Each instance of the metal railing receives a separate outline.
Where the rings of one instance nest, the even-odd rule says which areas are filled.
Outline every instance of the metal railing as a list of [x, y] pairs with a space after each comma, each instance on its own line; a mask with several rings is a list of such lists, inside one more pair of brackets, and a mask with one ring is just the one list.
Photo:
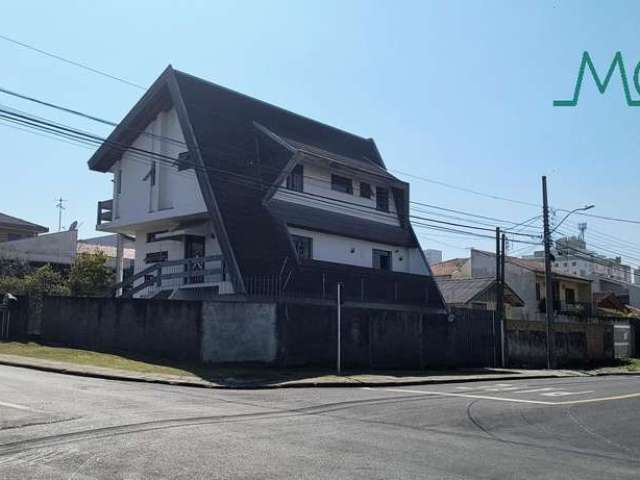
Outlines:
[[106, 222], [111, 222], [113, 219], [113, 215], [114, 203], [113, 199], [108, 199], [110, 200], [99, 201], [97, 205], [97, 221], [96, 223], [98, 226]]
[[140, 271], [124, 281], [112, 286], [114, 292], [121, 288], [125, 291], [123, 296], [130, 297], [144, 290], [145, 296], [150, 296], [155, 292], [192, 285], [209, 284], [226, 280], [224, 264], [222, 254], [204, 257], [196, 257], [156, 263]]
[[309, 261], [294, 270], [292, 269], [283, 274], [261, 275], [246, 277], [245, 284], [248, 295], [275, 297], [313, 298], [331, 300], [336, 300], [337, 284], [342, 284], [342, 296], [345, 301], [368, 303], [407, 304], [417, 305], [440, 304], [438, 290], [432, 277], [398, 272], [376, 270], [368, 268], [314, 261]]

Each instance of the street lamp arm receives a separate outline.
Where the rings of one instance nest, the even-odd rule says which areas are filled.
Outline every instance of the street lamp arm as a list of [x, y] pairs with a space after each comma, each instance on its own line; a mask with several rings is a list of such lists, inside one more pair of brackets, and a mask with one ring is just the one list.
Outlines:
[[595, 207], [595, 205], [588, 205], [588, 206], [577, 208], [567, 213], [563, 218], [549, 233], [551, 234], [555, 232], [572, 214], [576, 213], [576, 212], [589, 210]]

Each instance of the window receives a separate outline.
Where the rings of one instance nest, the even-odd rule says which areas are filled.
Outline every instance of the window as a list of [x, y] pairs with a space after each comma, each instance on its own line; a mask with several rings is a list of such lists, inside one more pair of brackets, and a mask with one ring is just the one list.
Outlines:
[[571, 264], [572, 266], [576, 266], [576, 262], [574, 260]]
[[535, 286], [536, 288], [536, 300], [539, 301], [541, 300], [541, 286], [539, 282], [536, 282]]
[[372, 196], [372, 192], [371, 185], [367, 183], [361, 181], [360, 186], [360, 197], [370, 199]]
[[14, 233], [8, 233], [7, 236], [7, 240], [10, 241], [18, 240], [24, 238], [23, 235]]
[[115, 180], [116, 184], [116, 194], [119, 195], [122, 193], [122, 169], [119, 169], [116, 174]]
[[331, 176], [331, 186], [332, 190], [340, 192], [349, 194], [353, 194], [352, 180], [348, 178], [333, 174]]
[[571, 288], [566, 288], [565, 291], [565, 302], [568, 304], [575, 304], [576, 299], [575, 298], [575, 290]]
[[296, 235], [291, 235], [294, 246], [294, 248], [299, 259], [312, 259], [312, 238]]
[[194, 167], [194, 165], [188, 150], [178, 154], [178, 158], [176, 163], [178, 171], [183, 171]]
[[299, 192], [303, 192], [303, 185], [304, 171], [302, 165], [298, 164], [294, 168], [291, 172], [287, 177], [286, 182], [286, 187], [287, 189]]
[[168, 260], [168, 251], [160, 251], [158, 252], [151, 252], [146, 254], [145, 257], [145, 263], [147, 264], [164, 262]]
[[391, 251], [373, 249], [373, 268], [381, 270], [391, 270], [392, 262]]
[[389, 193], [387, 189], [378, 187], [376, 189], [376, 206], [377, 210], [387, 212], [389, 211]]

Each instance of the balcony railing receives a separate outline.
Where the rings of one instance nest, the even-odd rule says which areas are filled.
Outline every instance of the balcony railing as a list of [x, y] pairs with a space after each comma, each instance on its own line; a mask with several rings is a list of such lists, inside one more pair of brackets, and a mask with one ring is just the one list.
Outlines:
[[99, 201], [97, 207], [97, 223], [96, 221], [97, 226], [101, 225], [102, 223], [109, 222], [113, 221], [113, 210], [114, 204], [113, 199], [108, 199], [110, 200]]
[[114, 293], [120, 289], [123, 289], [123, 296], [129, 297], [144, 291], [147, 297], [161, 290], [167, 290], [189, 286], [197, 286], [203, 284], [209, 284], [224, 281], [226, 276], [222, 254], [212, 256], [188, 258], [172, 261], [158, 262], [135, 274], [126, 280], [113, 286]]
[[[565, 303], [567, 302], [554, 301], [553, 306], [554, 312], [557, 314], [572, 316], [589, 317], [593, 315], [593, 307], [591, 303], [583, 302]], [[539, 302], [539, 313], [546, 313], [546, 304], [544, 299]]]
[[312, 260], [305, 260], [297, 269], [289, 271], [285, 269], [278, 274], [244, 278], [249, 295], [276, 297], [297, 297], [336, 300], [337, 283], [342, 284], [342, 297], [345, 302], [421, 305], [444, 308], [433, 278], [428, 276], [381, 270]]

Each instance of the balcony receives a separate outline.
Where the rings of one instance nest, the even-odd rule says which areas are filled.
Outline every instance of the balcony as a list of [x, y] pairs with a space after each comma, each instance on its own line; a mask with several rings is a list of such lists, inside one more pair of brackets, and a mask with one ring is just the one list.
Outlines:
[[113, 292], [122, 289], [124, 297], [130, 297], [139, 293], [144, 297], [151, 297], [163, 290], [173, 290], [179, 288], [188, 288], [213, 286], [226, 280], [226, 276], [222, 254], [204, 257], [196, 257], [155, 263], [120, 283], [112, 286]]
[[[581, 317], [587, 318], [593, 316], [593, 307], [591, 303], [583, 302], [565, 303], [567, 302], [554, 301], [553, 306], [554, 312], [559, 315], [563, 315]], [[546, 303], [544, 298], [539, 303], [539, 313], [546, 313]]]
[[96, 225], [99, 226], [104, 223], [111, 222], [113, 219], [113, 211], [114, 203], [113, 199], [108, 199], [110, 200], [99, 201], [97, 207], [97, 220]]

